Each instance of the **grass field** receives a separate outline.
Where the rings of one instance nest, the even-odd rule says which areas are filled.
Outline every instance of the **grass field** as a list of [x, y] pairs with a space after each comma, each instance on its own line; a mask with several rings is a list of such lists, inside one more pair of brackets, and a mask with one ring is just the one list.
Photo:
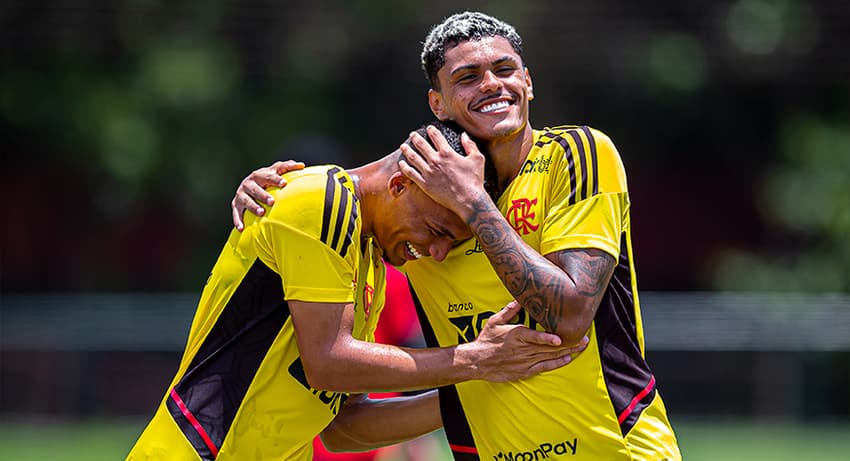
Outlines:
[[[689, 461], [750, 461], [754, 460], [777, 461], [837, 461], [850, 459], [850, 424], [775, 424], [734, 421], [711, 422], [697, 421], [683, 421], [675, 424], [684, 458]], [[12, 461], [111, 461], [123, 459], [132, 443], [144, 425], [144, 421], [96, 421], [73, 423], [59, 423], [11, 422], [4, 420], [0, 425], [0, 458]]]

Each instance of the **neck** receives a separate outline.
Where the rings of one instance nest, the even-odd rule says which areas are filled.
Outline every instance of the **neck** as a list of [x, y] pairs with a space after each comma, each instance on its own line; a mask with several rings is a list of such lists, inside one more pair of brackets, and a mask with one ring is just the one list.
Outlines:
[[362, 225], [361, 238], [365, 239], [373, 236], [373, 227], [375, 211], [378, 207], [378, 202], [380, 197], [380, 193], [385, 184], [385, 173], [384, 175], [386, 156], [385, 158], [359, 167], [347, 170], [347, 172], [354, 182], [355, 194], [360, 203], [360, 209]]
[[533, 130], [529, 123], [522, 130], [515, 134], [490, 140], [487, 145], [490, 158], [494, 165], [498, 176], [498, 182], [499, 190], [504, 190], [517, 175], [528, 156], [533, 145]]

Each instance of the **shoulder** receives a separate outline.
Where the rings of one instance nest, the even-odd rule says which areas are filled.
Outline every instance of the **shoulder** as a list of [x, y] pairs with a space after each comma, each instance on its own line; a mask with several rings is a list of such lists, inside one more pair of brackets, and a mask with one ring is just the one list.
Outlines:
[[561, 168], [568, 171], [569, 175], [579, 182], [590, 182], [596, 193], [605, 191], [609, 192], [626, 191], [626, 178], [623, 163], [617, 148], [611, 138], [601, 130], [589, 126], [569, 125], [563, 125], [535, 130], [535, 147], [563, 150], [564, 155], [556, 157], [562, 163]]
[[[268, 190], [275, 198], [276, 206], [271, 208], [274, 213], [275, 208], [284, 209], [315, 207], [322, 208], [327, 202], [332, 207], [343, 206], [354, 199], [352, 180], [343, 168], [335, 165], [322, 165], [291, 172], [284, 175], [288, 183], [283, 187]], [[276, 207], [279, 202], [284, 207]]]
[[602, 131], [588, 126], [566, 125], [547, 127], [540, 130], [535, 130], [534, 142], [537, 147], [542, 147], [552, 144], [566, 150], [579, 151], [592, 156], [604, 155], [609, 156], [619, 156], [617, 149], [609, 136]]
[[324, 197], [324, 192], [329, 189], [336, 190], [340, 185], [344, 185], [351, 179], [342, 167], [335, 165], [322, 165], [320, 166], [313, 166], [287, 173], [283, 176], [287, 181], [287, 186], [280, 188], [276, 188], [269, 190], [273, 195], [282, 197], [297, 198], [302, 197], [306, 199], [315, 198], [320, 199]]
[[335, 234], [349, 234], [349, 239], [354, 231], [359, 212], [359, 205], [356, 198], [351, 178], [342, 167], [334, 165], [323, 165], [289, 173], [284, 176], [288, 182], [285, 187], [269, 190], [275, 199], [275, 204], [267, 209], [266, 224], [280, 224], [320, 238], [330, 244], [339, 238], [334, 239]]

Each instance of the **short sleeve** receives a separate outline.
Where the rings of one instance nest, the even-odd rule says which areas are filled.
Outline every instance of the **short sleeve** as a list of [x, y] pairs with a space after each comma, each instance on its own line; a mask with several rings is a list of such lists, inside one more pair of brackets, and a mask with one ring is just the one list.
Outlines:
[[[354, 301], [359, 250], [359, 225], [357, 205], [350, 195], [351, 191], [341, 186], [333, 170], [327, 174], [323, 171], [310, 175], [300, 175], [290, 179], [286, 187], [270, 191], [275, 197], [275, 205], [267, 209], [267, 215], [258, 220], [256, 244], [258, 257], [281, 276], [285, 298], [309, 302], [346, 303]], [[342, 238], [334, 238], [335, 232], [342, 232]], [[339, 200], [340, 195], [347, 195], [347, 200]], [[343, 239], [350, 243], [342, 244]]]
[[629, 201], [623, 164], [613, 142], [603, 132], [587, 127], [568, 131], [564, 137], [569, 141], [569, 148], [556, 165], [562, 170], [551, 184], [548, 207], [541, 239], [541, 253], [546, 254], [566, 249], [579, 248], [594, 248], [602, 250], [617, 258], [620, 251], [621, 236], [629, 224]]
[[545, 222], [541, 244], [541, 254], [546, 254], [572, 248], [594, 248], [602, 250], [610, 254], [615, 258], [619, 257], [621, 236], [624, 230], [625, 222], [623, 218], [628, 210], [627, 193], [606, 193], [597, 195], [571, 206], [561, 202], [551, 208]]

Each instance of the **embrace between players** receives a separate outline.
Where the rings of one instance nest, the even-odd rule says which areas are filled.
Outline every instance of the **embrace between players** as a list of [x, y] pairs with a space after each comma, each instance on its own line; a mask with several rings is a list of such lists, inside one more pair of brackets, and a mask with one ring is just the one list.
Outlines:
[[[157, 411], [127, 459], [244, 459], [311, 460], [313, 438], [320, 433], [326, 446], [335, 451], [362, 451], [407, 440], [444, 427], [455, 460], [532, 459], [680, 460], [682, 456], [646, 358], [630, 234], [630, 206], [624, 168], [616, 148], [606, 134], [583, 125], [533, 129], [529, 121], [529, 103], [534, 97], [530, 72], [523, 62], [521, 38], [511, 26], [486, 14], [466, 12], [449, 17], [432, 29], [425, 41], [421, 63], [429, 81], [428, 102], [437, 120], [416, 131], [397, 150], [372, 163], [348, 170], [330, 165], [305, 168], [294, 162], [280, 162], [252, 173], [243, 181], [232, 203], [235, 228], [222, 250], [203, 291], [180, 366]], [[406, 273], [428, 348], [407, 348], [374, 343], [374, 331], [384, 302], [384, 259]], [[436, 389], [410, 396], [372, 401], [364, 395], [370, 391]]]

